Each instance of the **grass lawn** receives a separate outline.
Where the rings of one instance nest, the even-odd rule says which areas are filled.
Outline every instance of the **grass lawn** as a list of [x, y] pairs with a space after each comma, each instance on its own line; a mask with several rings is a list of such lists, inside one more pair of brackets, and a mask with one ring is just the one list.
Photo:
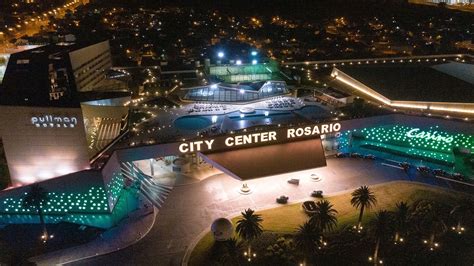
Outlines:
[[[454, 204], [461, 194], [459, 193], [421, 184], [400, 181], [391, 183], [372, 186], [371, 189], [377, 197], [377, 207], [365, 212], [363, 222], [369, 221], [373, 216], [376, 211], [382, 209], [391, 210], [395, 208], [395, 204], [400, 201], [405, 201], [411, 204], [422, 199], [440, 201], [450, 204]], [[297, 227], [305, 222], [308, 218], [301, 207], [301, 203], [295, 203], [275, 208], [259, 211], [257, 213], [262, 215], [263, 221], [263, 227], [265, 231], [284, 234], [287, 233], [293, 233]], [[351, 192], [324, 198], [330, 201], [338, 212], [338, 229], [342, 228], [348, 225], [356, 224], [359, 212], [350, 205]], [[191, 265], [204, 265], [210, 249], [214, 241], [211, 234], [207, 233], [198, 243], [192, 252], [189, 263]], [[234, 225], [240, 216], [231, 219]]]

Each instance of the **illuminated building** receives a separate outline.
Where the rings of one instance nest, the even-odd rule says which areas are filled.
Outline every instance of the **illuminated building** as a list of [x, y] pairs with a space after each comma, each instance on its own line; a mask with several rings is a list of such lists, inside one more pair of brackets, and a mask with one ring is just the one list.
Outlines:
[[182, 100], [189, 101], [197, 101], [220, 102], [241, 102], [252, 101], [280, 95], [289, 94], [285, 81], [262, 81], [260, 82], [242, 82], [235, 84], [219, 83], [210, 85], [188, 88], [184, 88], [185, 94]]
[[[18, 46], [14, 48], [8, 48], [4, 53], [0, 53], [0, 84], [1, 86], [4, 77], [8, 62], [11, 54], [17, 53], [23, 51], [36, 48], [39, 45], [27, 45], [25, 46]], [[0, 35], [0, 40], [1, 38], [1, 33]]]
[[277, 80], [282, 79], [277, 63], [273, 62], [267, 62], [269, 63], [251, 64], [245, 64], [215, 65], [211, 66], [206, 70], [211, 79], [215, 79], [220, 81], [229, 83], [244, 82], [262, 81], [269, 80]]
[[128, 111], [126, 104], [130, 99], [130, 94], [126, 91], [116, 91], [124, 87], [105, 78], [105, 71], [112, 66], [109, 45], [107, 41], [90, 45], [84, 45], [72, 43], [62, 43], [44, 46], [17, 53], [11, 55], [0, 92], [0, 136], [8, 165], [8, 170], [12, 186], [20, 186], [79, 171], [90, 168], [90, 159], [108, 144], [126, 130]]
[[449, 114], [461, 116], [469, 116], [474, 115], [474, 78], [472, 74], [474, 70], [474, 65], [466, 63], [453, 62], [430, 65], [423, 65], [417, 62], [411, 63], [406, 63], [345, 66], [334, 68], [331, 75], [334, 79], [332, 86], [339, 87], [369, 100], [393, 108], [412, 110], [428, 113], [432, 112], [444, 115]]
[[227, 102], [245, 102], [259, 100], [270, 97], [284, 95], [290, 93], [284, 80], [289, 78], [283, 76], [279, 70], [278, 65], [274, 62], [256, 64], [243, 64], [240, 60], [240, 64], [230, 65], [221, 65], [209, 66], [206, 70], [212, 84], [187, 88], [181, 90], [185, 93], [181, 98], [185, 101]]
[[369, 152], [381, 152], [409, 158], [421, 159], [426, 162], [430, 162], [451, 167], [457, 171], [461, 172], [472, 167], [465, 158], [469, 159], [474, 148], [474, 135], [455, 133], [445, 131], [438, 126], [432, 126], [428, 128], [422, 128], [410, 126], [398, 125], [382, 125], [379, 126], [350, 130], [343, 133], [342, 149], [345, 149], [349, 151], [362, 150]]

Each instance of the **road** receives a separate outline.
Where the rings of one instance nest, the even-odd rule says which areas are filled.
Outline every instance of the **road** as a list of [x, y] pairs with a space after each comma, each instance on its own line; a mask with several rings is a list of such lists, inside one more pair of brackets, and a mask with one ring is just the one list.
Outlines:
[[[174, 188], [159, 213], [155, 225], [147, 236], [135, 245], [111, 254], [74, 263], [76, 265], [180, 265], [187, 248], [196, 238], [200, 233], [209, 228], [213, 220], [220, 217], [224, 217], [240, 212], [246, 208], [264, 209], [275, 205], [275, 198], [283, 194], [289, 196], [290, 202], [302, 201], [308, 197], [310, 192], [316, 189], [322, 189], [325, 194], [351, 190], [362, 185], [373, 185], [398, 180], [409, 180], [402, 170], [382, 165], [380, 161], [346, 158], [342, 159], [332, 158], [327, 161], [327, 167], [289, 174], [257, 179], [247, 182], [253, 191], [250, 195], [242, 195], [238, 192], [241, 182], [223, 174], [212, 176], [200, 182]], [[302, 179], [299, 186], [288, 184], [285, 180], [296, 176]], [[409, 179], [421, 182], [440, 182], [439, 185], [444, 185], [443, 180], [421, 178]], [[319, 182], [314, 182], [309, 177], [311, 173], [316, 173], [323, 179]]]
[[31, 36], [39, 32], [42, 26], [47, 27], [49, 24], [49, 16], [53, 16], [58, 19], [62, 18], [66, 15], [66, 11], [70, 10], [74, 12], [76, 8], [82, 5], [89, 3], [89, 0], [69, 0], [65, 5], [55, 8], [55, 10], [45, 11], [40, 15], [36, 15], [24, 16], [29, 19], [23, 20], [20, 28], [13, 26], [11, 31], [7, 30], [0, 35], [0, 53], [4, 53], [7, 48], [10, 48], [10, 41], [13, 39], [17, 39], [21, 37], [26, 35]]

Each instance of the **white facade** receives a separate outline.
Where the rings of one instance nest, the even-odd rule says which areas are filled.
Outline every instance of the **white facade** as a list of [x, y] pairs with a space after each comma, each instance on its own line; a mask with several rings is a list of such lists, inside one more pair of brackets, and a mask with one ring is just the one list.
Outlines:
[[78, 91], [90, 91], [99, 86], [105, 79], [105, 71], [112, 67], [111, 55], [110, 50], [110, 46], [108, 41], [104, 41], [96, 44], [85, 47], [81, 49], [75, 50], [69, 53], [72, 68], [74, 73], [76, 86]]

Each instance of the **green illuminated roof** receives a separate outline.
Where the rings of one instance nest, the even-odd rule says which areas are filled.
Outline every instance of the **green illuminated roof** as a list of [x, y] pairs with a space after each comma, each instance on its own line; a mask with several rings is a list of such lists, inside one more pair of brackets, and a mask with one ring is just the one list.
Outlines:
[[273, 62], [268, 62], [270, 63], [266, 63], [251, 65], [227, 65], [211, 66], [209, 69], [209, 75], [214, 76], [223, 81], [231, 83], [247, 81], [257, 81], [276, 80], [280, 80], [282, 79], [279, 73], [279, 69], [277, 63]]

